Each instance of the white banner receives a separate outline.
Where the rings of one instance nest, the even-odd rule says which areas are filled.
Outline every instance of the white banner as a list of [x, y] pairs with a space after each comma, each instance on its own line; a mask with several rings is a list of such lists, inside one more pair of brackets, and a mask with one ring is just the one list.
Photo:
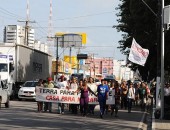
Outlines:
[[146, 61], [149, 54], [149, 50], [147, 49], [142, 48], [135, 40], [134, 37], [132, 43], [131, 48], [128, 59], [132, 62], [140, 65], [144, 66]]
[[[36, 87], [36, 101], [51, 102], [62, 103], [79, 104], [80, 104], [80, 93], [75, 93], [74, 94], [75, 90], [69, 89], [70, 90], [66, 89], [50, 88], [48, 88]], [[109, 91], [108, 101], [107, 99], [107, 104], [115, 104], [115, 101], [114, 94], [111, 89], [110, 93]], [[89, 94], [89, 104], [98, 104], [98, 102], [97, 97], [92, 94]]]

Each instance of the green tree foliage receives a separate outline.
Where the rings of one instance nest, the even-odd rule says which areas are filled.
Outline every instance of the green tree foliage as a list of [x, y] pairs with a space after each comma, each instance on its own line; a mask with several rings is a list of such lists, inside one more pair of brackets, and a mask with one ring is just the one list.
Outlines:
[[[117, 28], [117, 31], [123, 32], [122, 37], [122, 38], [119, 42], [119, 48], [123, 55], [128, 55], [129, 53], [132, 42], [132, 40], [134, 37], [138, 44], [139, 44], [144, 48], [145, 48], [149, 49], [149, 53], [150, 53], [146, 63], [144, 67], [136, 64], [132, 64], [131, 68], [134, 70], [138, 69], [141, 75], [143, 80], [150, 80], [156, 77], [157, 75], [157, 49], [158, 43], [160, 46], [160, 32], [159, 34], [160, 29], [159, 18], [160, 20], [159, 13], [159, 9], [158, 0], [144, 0], [155, 13], [156, 15], [151, 11], [148, 8], [142, 1], [143, 0], [121, 0], [121, 3], [118, 8], [119, 12], [117, 15], [119, 19], [116, 20], [120, 23], [119, 24], [116, 28]], [[165, 61], [165, 67], [166, 69], [170, 68], [170, 58], [167, 57], [170, 56], [170, 50], [169, 52], [170, 46], [170, 37], [167, 36], [170, 35], [169, 31], [166, 32], [165, 51], [165, 56], [166, 54]], [[165, 4], [168, 5], [170, 4], [170, 0], [165, 0]]]

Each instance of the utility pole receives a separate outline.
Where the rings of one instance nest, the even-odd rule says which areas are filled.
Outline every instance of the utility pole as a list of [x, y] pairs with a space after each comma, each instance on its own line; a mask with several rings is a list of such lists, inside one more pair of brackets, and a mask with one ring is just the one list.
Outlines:
[[161, 16], [161, 119], [165, 118], [164, 117], [164, 30], [165, 32], [164, 25], [164, 0], [160, 0], [162, 1], [161, 7], [162, 5]]
[[158, 105], [159, 101], [158, 98], [159, 96], [158, 97], [159, 93], [160, 84], [161, 74], [161, 57], [160, 59], [161, 53], [161, 14], [162, 10], [161, 12], [162, 9], [161, 4], [161, 0], [158, 0], [158, 6], [157, 21], [157, 70], [156, 85], [156, 108], [160, 107]]
[[27, 16], [27, 20], [23, 21], [18, 20], [18, 22], [24, 22], [25, 24], [25, 34], [24, 41], [25, 45], [28, 45], [29, 38], [28, 33], [29, 35], [29, 27], [30, 29], [29, 23], [35, 23], [35, 21], [30, 21], [29, 18], [29, 0], [27, 0], [27, 7], [26, 12]]
[[35, 23], [35, 21], [28, 21], [30, 20], [22, 21], [18, 20], [18, 22], [24, 22], [25, 24], [25, 34], [24, 41], [25, 45], [26, 45], [30, 44], [28, 43], [29, 39], [29, 35], [27, 34], [29, 34], [29, 30], [30, 28], [29, 23]]
[[[58, 43], [59, 43], [59, 39], [60, 37], [57, 36], [54, 36], [54, 37], [47, 37], [47, 38], [54, 39], [55, 38], [56, 39], [56, 80], [58, 75], [59, 56], [58, 56]], [[63, 38], [61, 37], [61, 38]]]
[[[78, 58], [77, 60], [78, 64], [77, 65], [77, 73], [79, 73], [80, 63], [79, 65], [80, 60]], [[80, 54], [80, 46], [78, 49], [78, 53], [76, 54]]]

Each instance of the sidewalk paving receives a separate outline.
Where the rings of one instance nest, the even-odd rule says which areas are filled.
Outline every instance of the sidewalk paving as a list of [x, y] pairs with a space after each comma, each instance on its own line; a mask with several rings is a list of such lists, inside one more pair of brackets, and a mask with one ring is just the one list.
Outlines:
[[159, 119], [155, 119], [154, 113], [155, 111], [155, 109], [153, 109], [152, 118], [152, 130], [170, 130], [170, 120], [166, 120], [162, 119], [164, 120]]
[[170, 130], [170, 120], [163, 120], [157, 119], [153, 119], [152, 122], [152, 130]]

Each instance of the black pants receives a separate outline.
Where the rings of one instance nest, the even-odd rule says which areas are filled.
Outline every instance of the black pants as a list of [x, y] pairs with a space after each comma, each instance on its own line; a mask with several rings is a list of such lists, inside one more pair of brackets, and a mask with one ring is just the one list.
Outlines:
[[78, 104], [70, 104], [71, 109], [72, 113], [73, 114], [77, 114]]
[[104, 115], [104, 114], [106, 107], [106, 101], [101, 101], [99, 102], [100, 108], [100, 114], [103, 115]]
[[127, 96], [122, 96], [121, 103], [121, 108], [125, 107], [126, 110], [127, 108]]

